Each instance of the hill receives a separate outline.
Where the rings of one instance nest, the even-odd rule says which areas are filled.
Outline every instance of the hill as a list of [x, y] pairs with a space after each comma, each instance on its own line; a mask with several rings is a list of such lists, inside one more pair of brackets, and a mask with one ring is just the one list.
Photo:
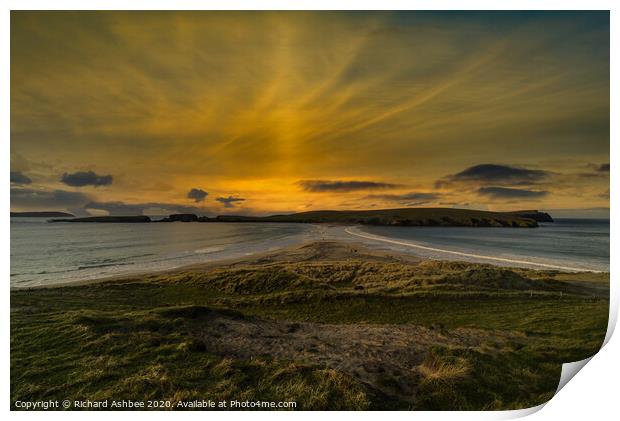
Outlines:
[[334, 211], [330, 210], [305, 212], [286, 215], [276, 215], [264, 217], [238, 216], [219, 216], [213, 219], [219, 222], [287, 222], [310, 223], [345, 223], [371, 225], [424, 226], [460, 226], [483, 227], [538, 227], [537, 218], [546, 215], [537, 211], [529, 211], [524, 215], [518, 212], [513, 213], [507, 212], [493, 212], [464, 209], [444, 208], [403, 208], [399, 209], [366, 210], [356, 211]]
[[[537, 227], [539, 222], [554, 222], [548, 214], [533, 210], [513, 212], [496, 212], [449, 208], [402, 208], [400, 209], [365, 210], [352, 210], [340, 211], [330, 210], [312, 211], [290, 214], [265, 216], [223, 215], [212, 218], [193, 214], [174, 214], [154, 222], [276, 222], [299, 223], [323, 223], [402, 226], [451, 226], [474, 227], [513, 227], [524, 228]], [[151, 222], [150, 217], [139, 215], [137, 216], [104, 216], [64, 219], [54, 219], [49, 222]]]

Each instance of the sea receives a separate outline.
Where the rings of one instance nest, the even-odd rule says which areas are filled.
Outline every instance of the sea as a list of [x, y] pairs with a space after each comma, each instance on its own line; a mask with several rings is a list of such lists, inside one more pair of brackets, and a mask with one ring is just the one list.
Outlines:
[[402, 252], [409, 252], [423, 257], [435, 259], [457, 260], [545, 270], [585, 271], [608, 272], [610, 267], [610, 229], [609, 220], [597, 219], [556, 219], [554, 223], [540, 223], [538, 228], [513, 228], [439, 227], [412, 227], [368, 226], [361, 228], [348, 228], [347, 231], [361, 239], [371, 242], [380, 242], [392, 249]]
[[609, 271], [609, 220], [561, 219], [531, 229], [507, 228], [417, 227], [349, 226], [280, 223], [48, 223], [46, 218], [15, 218], [11, 219], [11, 268], [10, 281], [11, 287], [27, 287], [51, 285], [96, 279], [114, 276], [174, 269], [183, 266], [244, 257], [259, 253], [302, 244], [315, 240], [331, 240], [363, 243], [367, 247], [393, 250], [431, 259], [461, 260], [511, 266], [578, 271]]

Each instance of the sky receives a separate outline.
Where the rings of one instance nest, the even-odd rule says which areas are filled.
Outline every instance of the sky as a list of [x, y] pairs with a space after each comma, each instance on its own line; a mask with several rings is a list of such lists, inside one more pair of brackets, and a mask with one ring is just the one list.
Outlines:
[[192, 212], [208, 215], [289, 213], [323, 209], [372, 209], [406, 207], [452, 207], [494, 210], [549, 209], [586, 214], [609, 208], [609, 78], [609, 12], [38, 12], [11, 12], [11, 207], [13, 211], [62, 210], [84, 215]]

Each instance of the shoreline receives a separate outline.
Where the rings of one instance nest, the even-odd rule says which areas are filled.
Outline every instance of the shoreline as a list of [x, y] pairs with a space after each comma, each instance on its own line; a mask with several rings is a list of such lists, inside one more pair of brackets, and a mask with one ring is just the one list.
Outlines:
[[[442, 262], [460, 262], [470, 264], [489, 265], [502, 268], [582, 274], [609, 274], [609, 271], [556, 265], [555, 264], [491, 256], [426, 246], [411, 241], [377, 235], [362, 231], [358, 225], [344, 224], [308, 224], [314, 228], [301, 235], [300, 239], [284, 246], [271, 247], [266, 250], [260, 247], [269, 241], [246, 248], [228, 250], [230, 255], [211, 257], [202, 262], [185, 263], [165, 268], [147, 268], [100, 276], [96, 275], [85, 279], [62, 280], [40, 285], [17, 286], [11, 285], [10, 290], [23, 290], [86, 285], [123, 279], [182, 272], [197, 269], [203, 269], [247, 263], [272, 254], [285, 254], [296, 249], [304, 247], [315, 242], [328, 241], [364, 248], [371, 252], [393, 255], [405, 260], [426, 260]], [[457, 256], [463, 258], [450, 258], [446, 256]]]
[[337, 241], [312, 239], [295, 245], [282, 247], [278, 249], [252, 253], [236, 257], [223, 258], [200, 263], [193, 263], [167, 269], [139, 271], [130, 273], [119, 274], [90, 279], [61, 282], [50, 284], [19, 287], [11, 286], [10, 291], [40, 290], [39, 289], [68, 287], [89, 285], [145, 277], [170, 275], [197, 270], [208, 270], [218, 268], [232, 268], [238, 266], [250, 266], [258, 263], [264, 259], [269, 258], [277, 260], [281, 258], [289, 262], [286, 258], [297, 251], [311, 246], [318, 243], [333, 243], [346, 248], [362, 248], [367, 256], [373, 256], [379, 258], [391, 258], [405, 262], [419, 262], [427, 259], [412, 255], [393, 251], [367, 248], [361, 243], [348, 243]]
[[[521, 260], [504, 258], [450, 250], [443, 249], [425, 246], [410, 242], [372, 234], [360, 232], [356, 226], [344, 228], [346, 233], [362, 238], [414, 248], [428, 251], [473, 258], [483, 260], [489, 260], [497, 262], [511, 263], [515, 265], [534, 266], [544, 268], [543, 270], [557, 270], [567, 272], [572, 272], [607, 273], [606, 271], [571, 267], [536, 262]], [[511, 268], [515, 266], [496, 265], [504, 267]], [[444, 259], [447, 260], [454, 261], [449, 259]]]
[[[453, 259], [440, 259], [425, 257], [388, 248], [383, 248], [375, 244], [359, 241], [343, 241], [325, 237], [325, 232], [320, 232], [321, 239], [312, 239], [300, 243], [266, 251], [246, 253], [242, 256], [226, 257], [204, 262], [187, 264], [171, 268], [156, 270], [145, 270], [99, 277], [90, 279], [62, 281], [44, 285], [22, 286], [11, 286], [9, 291], [22, 291], [84, 286], [170, 275], [176, 275], [187, 272], [200, 271], [207, 271], [215, 269], [231, 269], [244, 266], [250, 267], [267, 262], [279, 262], [294, 263], [296, 254], [301, 250], [321, 244], [331, 244], [344, 249], [353, 250], [366, 258], [391, 260], [406, 263], [416, 263], [431, 262], [451, 264], [461, 264], [471, 267], [493, 267], [499, 269], [556, 275], [594, 276], [604, 278], [609, 276], [610, 272], [602, 271], [577, 269], [567, 270], [558, 266], [515, 261], [533, 266], [538, 266], [542, 268], [523, 267]], [[473, 256], [483, 259], [495, 260], [503, 262], [511, 262], [511, 260], [486, 256], [478, 256], [464, 253], [432, 248], [365, 233], [351, 233], [357, 226], [347, 226], [344, 230], [347, 234], [374, 241], [391, 243], [415, 248], [428, 249], [445, 253], [452, 253], [458, 255]], [[329, 256], [315, 257], [302, 256], [301, 261], [315, 260], [325, 262], [337, 260], [342, 256]], [[333, 226], [329, 228], [338, 228]]]

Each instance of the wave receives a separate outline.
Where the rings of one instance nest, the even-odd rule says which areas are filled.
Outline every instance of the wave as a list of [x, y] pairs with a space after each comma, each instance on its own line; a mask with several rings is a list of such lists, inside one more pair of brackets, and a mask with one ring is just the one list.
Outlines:
[[199, 254], [207, 254], [221, 251], [225, 250], [225, 247], [211, 246], [213, 247], [208, 247], [200, 249], [195, 250], [194, 253]]
[[108, 267], [120, 266], [129, 265], [133, 263], [123, 263], [115, 262], [113, 263], [106, 263], [90, 265], [79, 266], [78, 269], [79, 270]]

